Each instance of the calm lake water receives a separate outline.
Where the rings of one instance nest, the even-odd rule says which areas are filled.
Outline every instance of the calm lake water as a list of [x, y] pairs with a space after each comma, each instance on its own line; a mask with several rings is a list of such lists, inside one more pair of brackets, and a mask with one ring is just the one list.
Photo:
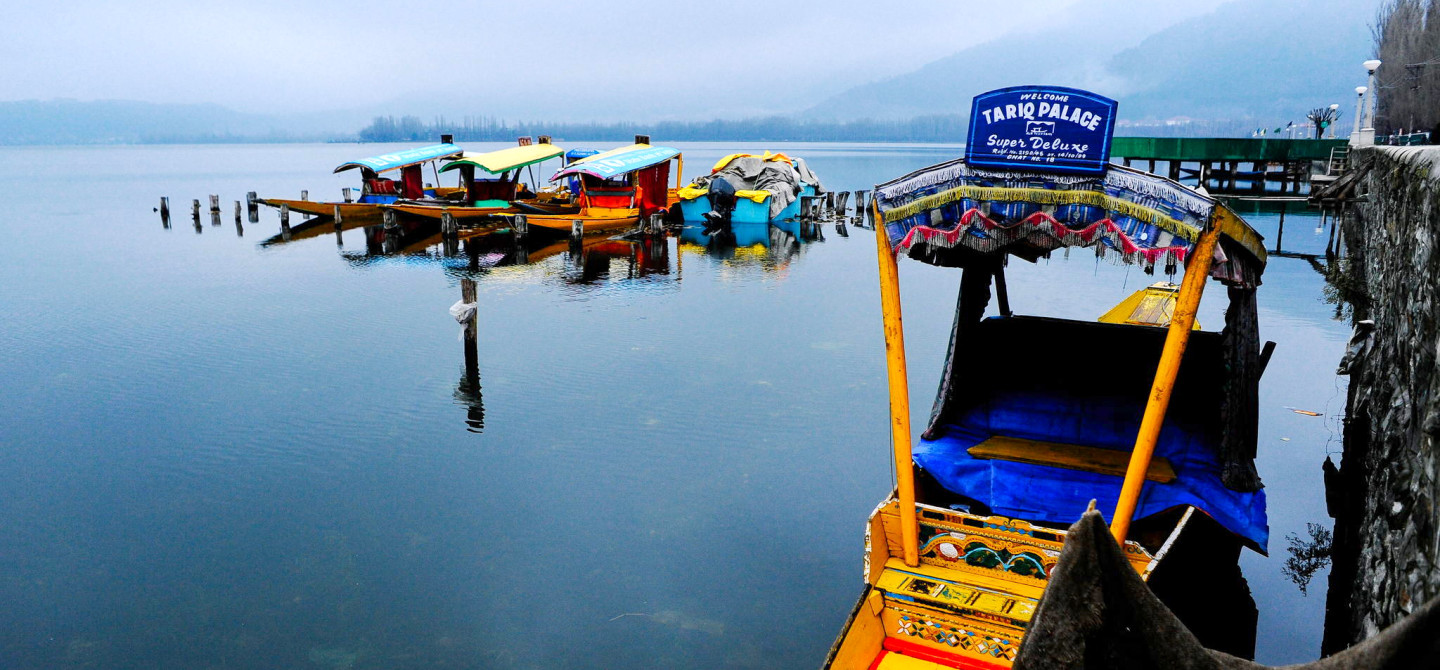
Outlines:
[[[0, 254], [0, 480], [0, 668], [817, 668], [860, 591], [864, 518], [890, 487], [884, 359], [872, 232], [852, 228], [847, 239], [827, 225], [822, 240], [714, 255], [674, 239], [637, 257], [625, 248], [535, 258], [533, 264], [474, 270], [422, 240], [397, 256], [371, 252], [360, 230], [261, 247], [279, 228], [273, 209], [237, 236], [230, 207], [246, 193], [333, 199], [355, 176], [329, 174], [334, 164], [389, 149], [374, 145], [0, 148], [0, 188], [12, 195], [0, 219], [10, 251]], [[1333, 374], [1349, 331], [1322, 297], [1323, 279], [1303, 260], [1275, 258], [1260, 294], [1261, 337], [1280, 343], [1263, 382], [1259, 467], [1270, 497], [1271, 557], [1246, 552], [1242, 565], [1260, 608], [1259, 661], [1278, 665], [1318, 655], [1327, 574], [1317, 573], [1306, 597], [1281, 573], [1287, 534], [1304, 534], [1307, 522], [1327, 525], [1320, 464], [1338, 449], [1344, 386]], [[1010, 263], [1012, 305], [1020, 313], [1089, 319], [1156, 278], [1084, 254], [1032, 264]], [[735, 150], [782, 150], [807, 158], [829, 189], [854, 190], [957, 155], [957, 147], [878, 145], [700, 145], [684, 145], [688, 174]], [[942, 363], [960, 273], [901, 260], [901, 274], [915, 421], [927, 415]], [[478, 284], [478, 389], [466, 378], [464, 344], [449, 312], [465, 276]], [[1286, 217], [1285, 248], [1319, 252], [1316, 218]], [[224, 225], [190, 226], [189, 200], [221, 194]], [[1206, 328], [1222, 325], [1223, 291], [1213, 290], [1201, 310]], [[152, 209], [170, 195], [176, 223], [166, 231]], [[1277, 217], [1257, 214], [1250, 220], [1272, 240]]]

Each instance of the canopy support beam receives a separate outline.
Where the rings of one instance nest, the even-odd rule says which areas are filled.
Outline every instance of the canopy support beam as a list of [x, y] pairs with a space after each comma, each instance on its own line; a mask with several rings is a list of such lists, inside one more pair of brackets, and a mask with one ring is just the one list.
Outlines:
[[878, 205], [872, 205], [874, 214], [887, 362], [891, 417], [891, 433], [895, 470], [904, 563], [910, 567], [918, 567], [918, 528], [911, 440], [909, 399], [896, 254], [889, 244], [888, 235]]
[[1008, 297], [1008, 291], [1005, 278], [1003, 256], [1001, 262], [997, 263], [995, 267], [993, 280], [994, 282], [1000, 315], [1007, 318], [1013, 316]]
[[1194, 247], [1189, 265], [1184, 276], [1148, 400], [1111, 524], [1111, 533], [1122, 546], [1128, 534], [1169, 403], [1211, 266], [1220, 227], [1212, 223], [1201, 235]]

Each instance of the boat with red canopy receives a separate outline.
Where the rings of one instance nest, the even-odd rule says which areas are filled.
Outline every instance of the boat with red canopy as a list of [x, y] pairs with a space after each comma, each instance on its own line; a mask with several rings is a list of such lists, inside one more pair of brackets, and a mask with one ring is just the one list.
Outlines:
[[[683, 158], [680, 151], [667, 147], [650, 145], [646, 136], [637, 136], [634, 144], [578, 159], [555, 173], [549, 181], [556, 182], [574, 177], [579, 190], [575, 195], [580, 208], [577, 214], [528, 214], [525, 219], [529, 225], [555, 230], [572, 231], [574, 222], [579, 221], [586, 232], [619, 230], [635, 226], [643, 219], [656, 214], [664, 214], [676, 201], [674, 194], [683, 177]], [[670, 161], [676, 161], [675, 187], [670, 186]]]

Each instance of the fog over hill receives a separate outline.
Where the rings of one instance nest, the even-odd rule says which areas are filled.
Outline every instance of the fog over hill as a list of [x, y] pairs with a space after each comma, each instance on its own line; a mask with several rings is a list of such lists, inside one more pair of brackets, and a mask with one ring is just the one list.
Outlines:
[[1306, 110], [1332, 103], [1351, 104], [1353, 87], [1365, 82], [1359, 63], [1370, 56], [1372, 45], [1368, 27], [1379, 0], [1242, 0], [1222, 5], [1213, 12], [1137, 37], [1134, 31], [1109, 28], [1112, 16], [1129, 8], [1143, 13], [1143, 3], [1107, 7], [1071, 28], [1053, 29], [1039, 34], [1012, 34], [962, 50], [906, 74], [856, 87], [824, 101], [803, 112], [808, 118], [903, 118], [926, 114], [967, 113], [971, 97], [981, 92], [1018, 83], [1040, 83], [1085, 88], [1120, 100], [1120, 117], [1136, 120], [1184, 117], [1209, 120], [1255, 119], [1262, 123], [1302, 118]]
[[[260, 105], [253, 97], [269, 87], [237, 90], [238, 112], [225, 100], [192, 105], [174, 100], [207, 100], [204, 89], [172, 86], [164, 94], [173, 102], [69, 99], [0, 101], [0, 144], [127, 143], [217, 141], [304, 141], [352, 139], [376, 117], [408, 114], [432, 128], [480, 117], [497, 118], [507, 127], [571, 126], [684, 125], [686, 138], [725, 130], [713, 138], [960, 141], [971, 98], [982, 91], [1019, 84], [1069, 85], [1119, 99], [1121, 121], [1140, 122], [1187, 118], [1199, 121], [1176, 132], [1229, 134], [1300, 119], [1311, 108], [1340, 102], [1345, 128], [1353, 108], [1353, 87], [1364, 82], [1359, 63], [1371, 55], [1369, 27], [1380, 0], [1195, 0], [1180, 6], [1146, 0], [1009, 0], [960, 5], [934, 0], [912, 0], [867, 24], [852, 12], [830, 17], [820, 28], [836, 37], [820, 43], [811, 34], [809, 55], [795, 43], [769, 36], [778, 30], [796, 38], [816, 32], [817, 26], [794, 24], [803, 13], [793, 7], [767, 23], [753, 19], [721, 26], [699, 46], [670, 35], [646, 48], [632, 44], [621, 62], [645, 65], [637, 71], [592, 58], [583, 69], [537, 79], [517, 69], [503, 87], [470, 80], [494, 69], [461, 67], [453, 84], [405, 92], [406, 78], [365, 70], [359, 73], [383, 85], [362, 87], [368, 97], [344, 97], [336, 84], [357, 73], [351, 68], [315, 75], [312, 62], [247, 64], [280, 75], [329, 83], [329, 96], [293, 96], [294, 101]], [[57, 90], [133, 90], [143, 97], [146, 87], [81, 81], [89, 62], [77, 62], [49, 79], [68, 85]], [[38, 70], [1, 89], [44, 91]], [[764, 29], [744, 39], [729, 35], [741, 25]], [[324, 98], [339, 109], [318, 109], [316, 98]], [[572, 32], [586, 28], [573, 20], [563, 26]], [[675, 57], [702, 47], [705, 56]], [[851, 51], [851, 61], [824, 55]], [[229, 53], [222, 49], [205, 56], [214, 61]], [[540, 58], [537, 67], [556, 67], [552, 59]], [[0, 41], [0, 53], [20, 51]], [[266, 113], [277, 106], [301, 112]], [[935, 60], [953, 44], [963, 48]], [[639, 88], [626, 77], [645, 80]]]

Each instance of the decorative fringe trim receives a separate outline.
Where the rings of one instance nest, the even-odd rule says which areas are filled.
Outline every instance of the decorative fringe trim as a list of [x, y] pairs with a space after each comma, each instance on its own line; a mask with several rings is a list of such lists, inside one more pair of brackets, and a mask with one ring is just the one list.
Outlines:
[[1151, 266], [1163, 260], [1169, 265], [1183, 264], [1189, 252], [1189, 246], [1180, 245], [1155, 248], [1140, 247], [1113, 220], [1106, 218], [1082, 229], [1070, 229], [1047, 213], [1038, 212], [1019, 222], [1006, 226], [991, 220], [974, 207], [964, 213], [955, 229], [944, 230], [922, 225], [911, 228], [896, 247], [897, 252], [907, 250], [918, 241], [934, 246], [952, 248], [961, 245], [979, 252], [989, 253], [1022, 241], [1047, 252], [1062, 247], [1094, 247], [1098, 257], [1106, 256], [1106, 247], [1115, 250], [1121, 262]]
[[921, 198], [884, 212], [885, 223], [895, 222], [962, 200], [971, 200], [995, 202], [1021, 202], [1042, 205], [1085, 205], [1100, 208], [1107, 212], [1121, 214], [1155, 226], [1191, 243], [1197, 240], [1201, 231], [1201, 227], [1180, 221], [1158, 211], [1102, 192], [1090, 190], [1054, 190], [1038, 188], [983, 187], [962, 185]]

